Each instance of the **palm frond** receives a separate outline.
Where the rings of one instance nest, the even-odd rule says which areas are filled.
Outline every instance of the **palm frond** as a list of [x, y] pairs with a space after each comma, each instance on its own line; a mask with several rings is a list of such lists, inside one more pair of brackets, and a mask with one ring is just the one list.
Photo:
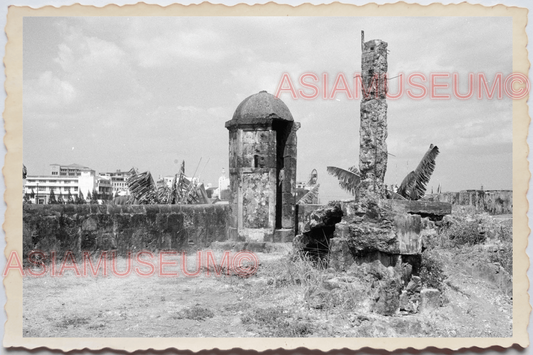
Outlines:
[[157, 191], [155, 184], [150, 172], [147, 171], [139, 174], [134, 173], [133, 171], [131, 177], [127, 180], [127, 184], [130, 191], [134, 198], [140, 202], [138, 203], [148, 203], [155, 198]]
[[415, 170], [409, 173], [402, 183], [398, 190], [399, 194], [411, 200], [417, 200], [424, 196], [426, 190], [426, 186], [435, 168], [435, 160], [439, 152], [438, 147], [431, 144], [428, 150]]
[[391, 192], [391, 196], [390, 199], [395, 200], [406, 200], [406, 198], [399, 194], [395, 192]]
[[397, 194], [406, 198], [407, 199], [411, 200], [412, 193], [417, 190], [415, 188], [416, 183], [416, 179], [415, 172], [411, 171], [403, 180], [399, 187], [397, 191]]
[[298, 200], [297, 204], [310, 204], [317, 200], [318, 199], [318, 195], [319, 189], [320, 184], [316, 184], [303, 196]]
[[355, 166], [351, 167], [347, 170], [341, 168], [329, 166], [327, 168], [328, 173], [334, 176], [339, 180], [339, 184], [341, 188], [351, 193], [355, 196], [359, 186], [360, 182], [360, 175], [358, 170]]

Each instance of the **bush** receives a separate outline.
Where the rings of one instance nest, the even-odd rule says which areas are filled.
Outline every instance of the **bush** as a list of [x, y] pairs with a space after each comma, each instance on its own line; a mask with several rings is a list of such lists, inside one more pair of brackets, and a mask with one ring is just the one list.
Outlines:
[[422, 258], [420, 272], [420, 277], [422, 282], [426, 287], [438, 289], [442, 292], [444, 288], [444, 284], [447, 277], [444, 272], [443, 268], [443, 264], [437, 257], [434, 252], [427, 250], [422, 253]]
[[264, 267], [260, 269], [260, 276], [265, 277], [269, 279], [269, 284], [273, 284], [277, 287], [289, 286], [289, 285], [306, 287], [311, 286], [318, 285], [324, 280], [327, 275], [324, 262], [321, 263], [314, 260], [310, 257], [304, 256], [299, 253], [295, 253], [289, 255], [280, 261], [279, 261], [274, 264], [268, 264]]
[[513, 275], [513, 247], [512, 243], [505, 243], [495, 252], [489, 254], [489, 261], [493, 263], [497, 262], [502, 266], [504, 270], [508, 272], [511, 275]]
[[474, 245], [482, 243], [486, 240], [486, 234], [479, 232], [479, 225], [478, 221], [474, 220], [459, 220], [448, 227], [448, 229], [444, 231], [445, 234], [452, 243], [453, 246]]

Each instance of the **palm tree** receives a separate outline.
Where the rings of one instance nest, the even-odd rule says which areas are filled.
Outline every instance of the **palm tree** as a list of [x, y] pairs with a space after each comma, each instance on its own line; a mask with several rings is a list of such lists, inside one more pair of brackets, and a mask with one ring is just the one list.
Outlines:
[[435, 168], [435, 160], [439, 152], [438, 147], [431, 144], [428, 150], [415, 170], [410, 172], [404, 179], [397, 191], [398, 194], [410, 200], [418, 200], [423, 197], [426, 191], [426, 186]]
[[70, 191], [70, 190], [69, 188], [67, 198], [67, 202], [65, 203], [69, 204], [73, 204], [74, 202], [74, 200]]
[[296, 204], [302, 205], [303, 204], [312, 204], [313, 202], [318, 200], [318, 193], [320, 185], [321, 184], [315, 184], [307, 193], [300, 198]]
[[141, 173], [137, 173], [133, 167], [130, 171], [131, 175], [127, 182], [128, 187], [132, 196], [142, 204], [148, 204], [155, 198], [156, 192], [156, 186], [150, 172], [148, 171]]
[[346, 170], [338, 167], [328, 166], [327, 169], [328, 173], [334, 176], [339, 180], [339, 184], [341, 188], [354, 195], [354, 197], [358, 195], [359, 187], [361, 179], [360, 178], [360, 173], [356, 166], [352, 166]]
[[57, 204], [57, 203], [55, 195], [53, 188], [51, 188], [50, 191], [49, 199], [48, 204]]
[[93, 189], [92, 195], [91, 204], [98, 204], [98, 200], [99, 196], [97, 191], [95, 190], [97, 189]]
[[76, 200], [76, 204], [85, 204], [85, 200], [82, 192], [80, 190]]

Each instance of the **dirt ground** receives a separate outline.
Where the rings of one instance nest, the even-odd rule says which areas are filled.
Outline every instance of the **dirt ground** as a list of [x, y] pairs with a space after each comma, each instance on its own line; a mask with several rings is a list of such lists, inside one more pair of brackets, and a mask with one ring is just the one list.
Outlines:
[[[287, 271], [292, 267], [286, 252], [280, 250], [273, 253], [256, 253], [259, 263], [256, 275], [246, 278], [235, 276], [214, 276], [212, 269], [209, 277], [204, 268], [198, 277], [185, 277], [181, 271], [181, 256], [167, 256], [166, 260], [178, 262], [178, 266], [165, 266], [166, 271], [178, 271], [178, 277], [140, 277], [135, 272], [123, 278], [114, 275], [78, 277], [70, 270], [61, 277], [25, 277], [23, 287], [23, 333], [25, 337], [382, 337], [507, 337], [512, 335], [512, 298], [490, 282], [474, 278], [455, 261], [453, 252], [442, 256], [450, 260], [446, 270], [450, 285], [445, 292], [446, 300], [441, 307], [429, 314], [399, 315], [388, 317], [351, 307], [349, 302], [329, 307], [313, 308], [305, 301], [310, 287]], [[196, 270], [196, 258], [190, 255], [187, 259], [189, 271]], [[314, 272], [304, 268], [299, 270], [302, 280], [311, 276], [305, 272]], [[119, 259], [118, 270], [126, 270], [126, 259]], [[217, 260], [222, 260], [219, 252]]]

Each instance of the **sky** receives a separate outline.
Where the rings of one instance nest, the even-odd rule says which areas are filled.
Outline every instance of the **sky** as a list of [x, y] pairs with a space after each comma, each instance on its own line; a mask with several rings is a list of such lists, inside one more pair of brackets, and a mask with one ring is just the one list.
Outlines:
[[[149, 170], [154, 177], [176, 174], [182, 160], [186, 160], [186, 172], [216, 186], [223, 168], [228, 172], [228, 131], [224, 126], [243, 99], [262, 90], [276, 93], [284, 73], [289, 74], [298, 90], [298, 77], [310, 71], [318, 75], [328, 74], [330, 89], [338, 73], [342, 73], [349, 79], [361, 69], [360, 31], [365, 30], [365, 40], [380, 39], [388, 43], [389, 77], [414, 73], [459, 73], [461, 92], [465, 93], [468, 73], [484, 73], [491, 84], [495, 73], [512, 73], [512, 23], [510, 18], [457, 17], [447, 18], [384, 17], [380, 18], [334, 17], [93, 17], [47, 18], [28, 17], [24, 19], [23, 115], [24, 162], [30, 175], [49, 174], [49, 164], [82, 164], [100, 172], [131, 169]], [[388, 100], [388, 167], [385, 183], [399, 185], [405, 176], [416, 167], [431, 143], [440, 148], [434, 173], [428, 185], [428, 193], [440, 184], [443, 191], [458, 191], [466, 189], [512, 189], [512, 100], [504, 95], [503, 99], [434, 100], [429, 98], [414, 100], [404, 95], [401, 99]], [[317, 168], [321, 202], [350, 197], [326, 171], [327, 166], [348, 167], [359, 164], [359, 99], [350, 99], [342, 92], [332, 99], [293, 99], [287, 90], [280, 95], [301, 127], [298, 133], [298, 179], [305, 182], [313, 169]], [[399, 81], [390, 79], [390, 91], [396, 93]]]

